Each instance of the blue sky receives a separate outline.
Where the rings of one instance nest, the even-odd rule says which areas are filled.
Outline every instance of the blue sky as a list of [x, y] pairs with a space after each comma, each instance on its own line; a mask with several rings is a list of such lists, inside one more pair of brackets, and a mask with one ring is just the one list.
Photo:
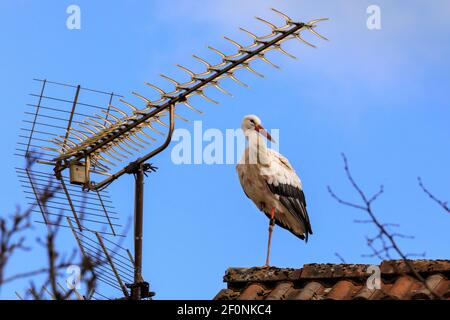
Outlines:
[[[356, 198], [345, 178], [340, 153], [346, 152], [356, 178], [368, 193], [375, 192], [380, 184], [385, 185], [385, 193], [373, 207], [382, 221], [400, 223], [402, 233], [415, 235], [415, 240], [399, 241], [405, 252], [426, 252], [427, 259], [449, 258], [448, 232], [449, 216], [423, 194], [417, 184], [417, 175], [442, 199], [449, 199], [450, 127], [448, 123], [450, 112], [448, 93], [450, 83], [449, 2], [437, 0], [430, 3], [420, 1], [234, 1], [47, 1], [1, 1], [0, 20], [2, 51], [0, 62], [0, 103], [5, 121], [0, 128], [2, 153], [1, 215], [9, 214], [25, 200], [13, 169], [22, 161], [13, 155], [25, 104], [31, 102], [28, 94], [37, 88], [31, 78], [46, 78], [129, 95], [132, 90], [144, 90], [143, 81], [161, 83], [158, 73], [180, 76], [175, 64], [194, 66], [193, 53], [212, 60], [214, 56], [205, 47], [209, 44], [227, 50], [231, 49], [220, 36], [225, 35], [241, 40], [246, 37], [237, 30], [240, 26], [260, 32], [268, 31], [253, 16], [273, 17], [269, 9], [273, 5], [301, 22], [326, 16], [332, 20], [320, 25], [319, 30], [332, 40], [326, 42], [310, 38], [319, 46], [316, 50], [294, 42], [285, 47], [300, 60], [295, 61], [279, 54], [273, 54], [273, 60], [282, 67], [281, 72], [258, 63], [256, 68], [267, 76], [265, 80], [244, 72], [241, 79], [251, 85], [250, 90], [230, 83], [227, 87], [235, 96], [211, 95], [222, 102], [219, 107], [202, 101], [198, 106], [205, 111], [204, 115], [189, 114], [190, 120], [202, 120], [204, 129], [215, 128], [222, 130], [239, 127], [243, 116], [250, 113], [259, 115], [266, 127], [280, 129], [280, 151], [290, 160], [303, 182], [314, 234], [306, 245], [288, 232], [279, 228], [275, 228], [272, 249], [272, 264], [282, 267], [300, 267], [305, 263], [339, 263], [334, 253], [338, 252], [350, 263], [378, 263], [377, 259], [362, 258], [361, 254], [368, 253], [363, 237], [374, 232], [371, 226], [356, 225], [351, 221], [362, 217], [360, 213], [338, 205], [327, 193], [326, 186], [331, 185], [338, 194], [351, 200]], [[168, 150], [152, 161], [161, 169], [146, 179], [144, 257], [144, 275], [160, 299], [210, 299], [224, 286], [222, 277], [227, 267], [250, 267], [264, 264], [267, 236], [267, 220], [242, 193], [234, 165], [173, 165]], [[117, 208], [126, 220], [132, 213], [133, 190], [131, 177], [125, 177], [110, 187]], [[81, 7], [81, 30], [66, 29], [66, 7], [75, 3]], [[19, 255], [9, 268], [9, 272], [40, 264], [45, 257], [36, 254], [28, 256]], [[381, 30], [368, 30], [366, 9], [371, 3], [381, 7]], [[3, 287], [0, 297], [13, 298], [13, 291], [26, 288], [26, 281]], [[193, 125], [179, 124], [191, 131]]]

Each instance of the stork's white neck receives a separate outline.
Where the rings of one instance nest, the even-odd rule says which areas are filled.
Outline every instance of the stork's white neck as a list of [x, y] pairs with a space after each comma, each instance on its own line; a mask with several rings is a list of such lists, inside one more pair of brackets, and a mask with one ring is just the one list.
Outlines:
[[246, 159], [246, 163], [252, 164], [269, 165], [269, 159], [268, 150], [265, 138], [258, 133], [257, 131], [249, 129], [244, 132], [245, 135], [248, 140], [248, 159]]

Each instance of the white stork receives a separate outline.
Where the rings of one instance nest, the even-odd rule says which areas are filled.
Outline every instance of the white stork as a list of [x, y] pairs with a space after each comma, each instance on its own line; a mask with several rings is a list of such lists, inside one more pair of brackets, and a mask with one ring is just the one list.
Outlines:
[[266, 216], [270, 219], [269, 226], [269, 233], [267, 253], [265, 267], [269, 266], [271, 238], [274, 224], [288, 230], [301, 239], [307, 242], [308, 238], [308, 234], [312, 234], [312, 230], [306, 208], [306, 204], [301, 182], [288, 160], [282, 155], [267, 147], [264, 137], [273, 142], [273, 140], [269, 133], [265, 130], [261, 124], [261, 120], [255, 115], [248, 115], [244, 117], [241, 127], [248, 141], [248, 145], [243, 155], [236, 168], [243, 189], [245, 193]]

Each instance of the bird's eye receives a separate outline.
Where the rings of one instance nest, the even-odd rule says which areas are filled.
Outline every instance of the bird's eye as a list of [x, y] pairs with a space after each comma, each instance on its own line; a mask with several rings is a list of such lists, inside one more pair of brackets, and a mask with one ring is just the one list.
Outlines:
[[250, 119], [250, 123], [255, 124], [255, 121], [252, 119]]

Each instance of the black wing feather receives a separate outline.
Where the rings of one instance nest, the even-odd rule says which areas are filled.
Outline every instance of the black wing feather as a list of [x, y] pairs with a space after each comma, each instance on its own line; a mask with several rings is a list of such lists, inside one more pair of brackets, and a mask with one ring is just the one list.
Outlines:
[[[308, 214], [306, 208], [306, 202], [305, 197], [303, 192], [300, 188], [287, 184], [278, 184], [277, 186], [267, 183], [268, 186], [271, 192], [279, 196], [281, 202], [291, 214], [299, 220], [305, 227], [305, 231], [306, 241], [308, 240], [308, 234], [313, 234]], [[305, 237], [299, 236], [302, 240]]]

